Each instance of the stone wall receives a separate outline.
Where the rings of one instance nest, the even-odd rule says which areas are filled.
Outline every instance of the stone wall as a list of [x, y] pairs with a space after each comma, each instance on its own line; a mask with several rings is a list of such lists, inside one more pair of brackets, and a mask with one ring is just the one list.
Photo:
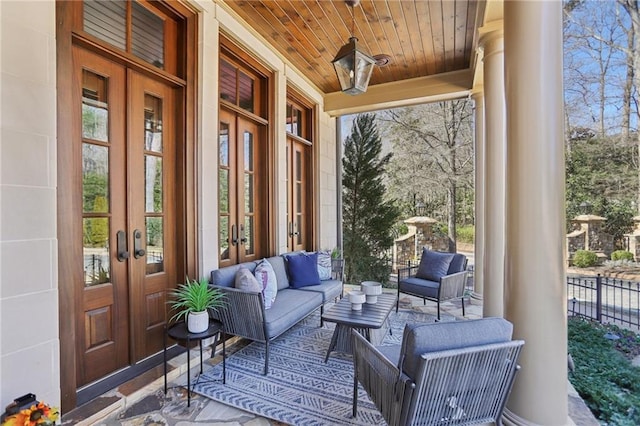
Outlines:
[[405, 265], [410, 261], [415, 264], [419, 262], [421, 255], [422, 248], [426, 247], [432, 250], [441, 251], [448, 251], [448, 237], [435, 234], [433, 228], [437, 221], [428, 217], [420, 216], [407, 219], [403, 222], [408, 225], [408, 233], [395, 240], [393, 254], [393, 267], [394, 271], [399, 265]]
[[614, 245], [613, 236], [607, 233], [604, 229], [605, 218], [594, 215], [578, 215], [571, 222], [574, 230], [566, 236], [567, 248], [567, 259], [570, 265], [572, 265], [573, 256], [577, 250], [587, 250], [595, 252], [602, 261], [610, 258], [610, 256], [614, 249]]

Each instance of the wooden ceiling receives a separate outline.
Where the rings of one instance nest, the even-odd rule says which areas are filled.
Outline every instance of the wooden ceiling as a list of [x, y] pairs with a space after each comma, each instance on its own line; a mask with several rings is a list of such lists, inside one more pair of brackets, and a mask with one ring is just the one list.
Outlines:
[[383, 67], [375, 67], [369, 86], [464, 69], [472, 67], [477, 39], [477, 28], [481, 21], [485, 6], [485, 0], [361, 0], [360, 4], [353, 9], [340, 0], [227, 0], [226, 4], [269, 42], [324, 93], [338, 92], [340, 87], [331, 62], [341, 46], [347, 42], [351, 34], [352, 22], [352, 13], [355, 13], [354, 35], [358, 38], [358, 43], [372, 55], [385, 54], [391, 57], [390, 63]]

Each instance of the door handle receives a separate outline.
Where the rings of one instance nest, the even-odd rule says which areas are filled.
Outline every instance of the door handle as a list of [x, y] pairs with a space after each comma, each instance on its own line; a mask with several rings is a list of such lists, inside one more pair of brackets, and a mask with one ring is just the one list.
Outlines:
[[142, 233], [140, 230], [136, 229], [134, 232], [134, 257], [137, 259], [144, 256], [146, 252], [142, 247]]
[[130, 255], [127, 249], [127, 243], [126, 234], [123, 230], [117, 231], [117, 259], [119, 262], [123, 262], [128, 259]]
[[233, 246], [236, 246], [238, 242], [237, 229], [236, 224], [232, 225], [231, 234], [231, 242]]
[[247, 242], [247, 238], [245, 236], [245, 231], [244, 226], [242, 223], [240, 226], [240, 243], [243, 244]]

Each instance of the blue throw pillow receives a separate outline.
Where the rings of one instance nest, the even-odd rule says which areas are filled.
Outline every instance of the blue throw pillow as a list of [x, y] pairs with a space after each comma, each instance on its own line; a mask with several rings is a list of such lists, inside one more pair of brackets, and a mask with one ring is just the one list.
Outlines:
[[453, 260], [454, 254], [450, 253], [436, 252], [423, 248], [421, 260], [416, 274], [416, 278], [420, 278], [432, 281], [439, 282], [442, 277], [447, 275], [451, 261]]
[[289, 277], [289, 283], [292, 288], [299, 288], [307, 286], [316, 285], [320, 285], [320, 280], [317, 267], [317, 253], [310, 254], [308, 253], [302, 253], [298, 255], [286, 257]]

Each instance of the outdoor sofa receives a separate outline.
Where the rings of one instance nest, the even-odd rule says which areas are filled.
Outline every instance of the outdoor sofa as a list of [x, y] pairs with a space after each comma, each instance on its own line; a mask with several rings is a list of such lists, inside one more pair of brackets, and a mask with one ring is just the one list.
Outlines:
[[259, 291], [251, 291], [235, 288], [235, 280], [239, 270], [244, 268], [253, 273], [260, 262], [248, 262], [221, 268], [211, 272], [210, 285], [222, 291], [225, 296], [225, 305], [210, 313], [214, 318], [219, 320], [224, 324], [225, 333], [265, 343], [265, 354], [264, 375], [268, 374], [269, 343], [319, 308], [321, 314], [326, 303], [337, 300], [343, 294], [342, 271], [342, 259], [331, 259], [330, 279], [320, 280], [320, 284], [293, 288], [290, 284], [290, 278], [287, 266], [291, 256], [305, 256], [305, 253], [294, 252], [267, 258], [274, 271], [277, 284], [277, 294], [271, 306], [267, 309], [263, 296]]

